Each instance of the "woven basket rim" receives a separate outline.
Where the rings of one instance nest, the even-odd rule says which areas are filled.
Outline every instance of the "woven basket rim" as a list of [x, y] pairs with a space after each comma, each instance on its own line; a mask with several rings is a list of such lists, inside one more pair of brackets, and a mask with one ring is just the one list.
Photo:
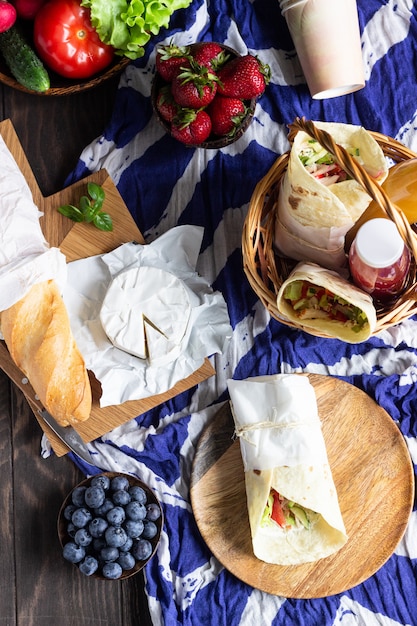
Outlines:
[[[304, 331], [315, 336], [327, 338], [335, 338], [328, 334], [305, 327], [286, 318], [278, 311], [277, 304], [278, 291], [290, 272], [297, 262], [279, 257], [274, 250], [275, 205], [278, 197], [280, 182], [287, 169], [290, 150], [278, 157], [264, 177], [258, 183], [253, 192], [243, 227], [242, 240], [243, 270], [252, 288], [272, 317], [287, 326]], [[377, 323], [372, 336], [405, 320], [417, 313], [416, 277], [417, 273], [417, 235], [412, 229], [403, 213], [393, 204], [379, 184], [372, 180], [361, 166], [356, 164], [348, 152], [336, 144], [327, 132], [318, 129], [313, 122], [297, 117], [290, 129], [289, 140], [300, 129], [317, 139], [329, 152], [334, 153], [341, 164], [364, 188], [389, 218], [395, 222], [412, 255], [412, 268], [407, 288], [392, 307], [377, 310]], [[417, 154], [394, 138], [374, 131], [368, 131], [380, 146], [385, 156], [397, 163], [417, 158]]]

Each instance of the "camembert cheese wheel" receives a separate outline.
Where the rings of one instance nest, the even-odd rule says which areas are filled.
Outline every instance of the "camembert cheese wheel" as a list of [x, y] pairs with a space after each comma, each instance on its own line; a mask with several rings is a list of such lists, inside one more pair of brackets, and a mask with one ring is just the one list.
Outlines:
[[114, 346], [142, 359], [148, 359], [151, 365], [160, 365], [176, 359], [181, 351], [181, 344], [187, 329], [191, 311], [191, 305], [187, 291], [182, 281], [170, 272], [158, 268], [142, 266], [128, 269], [115, 276], [109, 286], [100, 311], [100, 318], [104, 331]]

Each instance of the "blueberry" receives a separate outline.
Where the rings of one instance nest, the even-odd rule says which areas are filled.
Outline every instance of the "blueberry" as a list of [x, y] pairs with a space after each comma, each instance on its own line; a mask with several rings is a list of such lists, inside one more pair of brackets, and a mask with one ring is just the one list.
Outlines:
[[70, 537], [74, 538], [75, 534], [78, 529], [72, 522], [69, 522], [67, 526], [67, 532]]
[[127, 520], [124, 524], [124, 528], [128, 537], [135, 539], [139, 538], [142, 533], [144, 528], [144, 524], [142, 520]]
[[124, 571], [132, 569], [135, 565], [136, 563], [135, 559], [131, 553], [127, 552], [126, 553], [122, 553], [117, 560], [117, 561]]
[[138, 561], [143, 561], [147, 559], [151, 556], [152, 552], [152, 545], [148, 540], [144, 539], [139, 539], [134, 542], [133, 546], [131, 551], [135, 559], [140, 560]]
[[105, 546], [107, 547], [102, 548], [100, 552], [100, 559], [106, 563], [115, 561], [118, 559], [119, 555], [119, 550], [115, 547]]
[[151, 503], [146, 506], [147, 513], [146, 514], [146, 519], [150, 521], [156, 521], [161, 515], [160, 507], [155, 503]]
[[125, 490], [118, 490], [113, 493], [112, 498], [113, 503], [117, 506], [125, 506], [130, 502], [131, 498], [130, 494]]
[[87, 508], [83, 507], [84, 508], [79, 508], [75, 510], [72, 516], [71, 520], [74, 525], [78, 528], [82, 528], [86, 526], [90, 522], [92, 518], [92, 514]]
[[111, 479], [111, 481], [110, 486], [112, 491], [124, 490], [128, 490], [130, 485], [129, 486], [129, 481], [127, 477], [123, 476], [116, 476]]
[[85, 502], [87, 506], [94, 509], [100, 507], [104, 503], [105, 497], [105, 492], [103, 488], [99, 486], [91, 486], [86, 489], [84, 496]]
[[86, 528], [79, 528], [75, 534], [74, 537], [75, 544], [85, 547], [91, 544], [93, 538]]
[[68, 504], [64, 509], [63, 514], [64, 519], [68, 520], [66, 521], [71, 521], [72, 514], [75, 510], [77, 508], [76, 505], [72, 504]]
[[151, 539], [153, 538], [157, 535], [158, 529], [155, 523], [154, 522], [145, 520], [144, 524], [144, 528], [142, 534], [142, 538], [147, 539]]
[[121, 527], [110, 526], [106, 529], [105, 534], [105, 539], [108, 546], [118, 548], [124, 545], [127, 539], [127, 535], [125, 530]]
[[113, 508], [114, 508], [114, 504], [113, 503], [109, 498], [105, 498], [105, 499], [102, 505], [94, 509], [94, 513], [98, 516], [105, 516], [107, 512]]
[[104, 538], [102, 537], [98, 538], [94, 538], [93, 540], [93, 544], [92, 545], [94, 550], [96, 554], [100, 553], [100, 552], [103, 548], [107, 546], [107, 545]]
[[121, 566], [118, 563], [114, 562], [108, 562], [110, 563], [105, 563], [105, 564], [102, 569], [103, 576], [108, 579], [117, 579], [121, 576], [123, 571]]
[[145, 504], [147, 499], [146, 493], [144, 489], [137, 485], [133, 485], [135, 486], [130, 487], [128, 491], [132, 499], [140, 503], [141, 504]]
[[90, 486], [99, 486], [106, 491], [109, 489], [110, 485], [110, 480], [108, 476], [104, 475], [96, 475], [91, 479]]
[[63, 555], [66, 560], [77, 564], [83, 574], [90, 576], [99, 571], [106, 579], [119, 579], [125, 571], [133, 570], [138, 560], [143, 563], [149, 559], [153, 551], [153, 547], [150, 541], [158, 534], [158, 526], [154, 522], [161, 517], [162, 512], [158, 504], [149, 501], [146, 490], [138, 485], [131, 485], [128, 476], [116, 476], [111, 479], [104, 475], [92, 476], [88, 486], [79, 486], [73, 489], [70, 499], [62, 514], [67, 523], [66, 530], [71, 539], [63, 548]]
[[98, 562], [96, 558], [90, 555], [89, 555], [85, 557], [85, 559], [79, 564], [79, 568], [82, 573], [88, 576], [90, 576], [96, 572], [98, 568]]
[[126, 543], [119, 547], [119, 551], [122, 552], [129, 552], [133, 544], [133, 540], [131, 537], [127, 536]]
[[91, 521], [89, 525], [89, 531], [93, 538], [98, 538], [104, 535], [104, 533], [108, 526], [108, 522], [104, 518], [98, 517], [94, 517]]
[[126, 516], [125, 513], [124, 509], [121, 507], [114, 507], [106, 514], [106, 518], [111, 525], [116, 526], [121, 526], [124, 521]]
[[79, 487], [75, 487], [72, 493], [71, 498], [74, 505], [78, 507], [83, 507], [85, 504], [84, 495], [87, 488], [86, 486], [77, 486]]
[[72, 563], [77, 563], [81, 561], [85, 556], [85, 547], [80, 546], [73, 542], [69, 542], [63, 546], [63, 558]]
[[134, 500], [127, 504], [125, 509], [127, 518], [131, 519], [136, 521], [145, 519], [147, 512], [146, 507], [142, 504]]

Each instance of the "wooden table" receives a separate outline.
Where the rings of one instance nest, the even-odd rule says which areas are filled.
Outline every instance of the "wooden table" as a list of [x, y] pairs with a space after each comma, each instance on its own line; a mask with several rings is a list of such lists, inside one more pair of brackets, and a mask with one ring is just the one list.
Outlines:
[[[148, 626], [151, 622], [143, 587], [143, 575], [138, 575], [125, 581], [107, 582], [87, 578], [63, 560], [56, 530], [56, 521], [60, 505], [66, 494], [83, 476], [68, 457], [42, 459], [40, 455], [41, 430], [23, 395], [17, 390], [4, 373], [0, 370], [0, 500], [2, 504], [0, 530], [0, 621], [3, 626]], [[0, 120], [11, 119], [42, 193], [46, 196], [61, 190], [67, 176], [75, 166], [82, 149], [102, 132], [111, 115], [118, 77], [106, 84], [81, 94], [62, 97], [47, 97], [26, 94], [0, 85]]]

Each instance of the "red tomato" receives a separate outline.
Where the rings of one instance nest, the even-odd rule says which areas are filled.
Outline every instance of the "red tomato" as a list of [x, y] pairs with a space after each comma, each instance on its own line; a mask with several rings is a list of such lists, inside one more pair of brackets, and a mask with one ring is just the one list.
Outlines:
[[31, 20], [35, 18], [36, 13], [39, 11], [40, 7], [44, 4], [46, 0], [13, 0], [13, 3], [16, 9], [17, 14], [19, 18]]
[[91, 25], [89, 9], [81, 7], [78, 0], [49, 0], [41, 8], [36, 15], [34, 23], [34, 43], [38, 54], [48, 67], [64, 77], [75, 79], [84, 79], [96, 74], [109, 65], [115, 53], [113, 48], [101, 42], [95, 30]]
[[278, 493], [273, 489], [273, 506], [271, 515], [271, 519], [275, 521], [279, 525], [284, 528], [286, 524], [286, 519], [282, 508]]

